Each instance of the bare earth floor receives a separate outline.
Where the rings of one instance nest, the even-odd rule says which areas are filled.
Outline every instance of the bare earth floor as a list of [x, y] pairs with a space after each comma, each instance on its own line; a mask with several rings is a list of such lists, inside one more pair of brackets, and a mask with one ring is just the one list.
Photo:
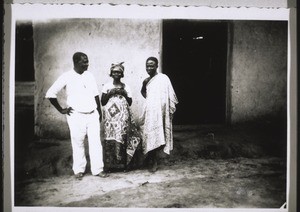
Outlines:
[[265, 128], [261, 134], [256, 130], [237, 129], [224, 127], [214, 127], [204, 128], [193, 130], [174, 130], [174, 149], [170, 156], [161, 157], [159, 169], [156, 173], [150, 173], [144, 165], [140, 167], [127, 172], [112, 172], [108, 178], [102, 178], [91, 175], [89, 163], [84, 178], [80, 181], [76, 180], [72, 173], [72, 165], [71, 146], [69, 140], [42, 139], [34, 140], [29, 143], [26, 151], [22, 148], [16, 150], [15, 179], [15, 206], [102, 207], [118, 207], [127, 208], [132, 207], [155, 208], [280, 208], [286, 201], [286, 140], [275, 133], [268, 133]]
[[16, 192], [16, 197], [18, 197], [18, 205], [31, 206], [106, 207], [139, 207], [162, 208], [204, 208], [208, 207], [225, 208], [279, 208], [285, 203], [285, 175], [277, 168], [285, 166], [280, 158], [263, 158], [257, 159], [238, 158], [225, 160], [199, 159], [185, 161], [181, 161], [173, 164], [161, 166], [159, 170], [154, 174], [150, 173], [146, 170], [136, 170], [124, 173], [122, 172], [110, 173], [109, 178], [99, 178], [87, 173], [81, 181], [76, 180], [73, 176], [63, 176], [35, 179], [25, 181], [20, 184], [21, 189]]
[[155, 174], [151, 173], [143, 166], [127, 172], [114, 172], [107, 178], [91, 176], [89, 163], [85, 175], [81, 181], [76, 180], [72, 173], [72, 153], [69, 139], [61, 140], [52, 138], [44, 139], [33, 137], [34, 116], [33, 111], [32, 99], [21, 98], [15, 112], [15, 175], [14, 187], [15, 191], [15, 206], [48, 206], [71, 207], [134, 208], [280, 208], [286, 201], [286, 149], [287, 145], [286, 126], [277, 120], [263, 120], [257, 123], [237, 126], [201, 126], [196, 128], [176, 126], [174, 130], [174, 149], [169, 157], [164, 156], [160, 161], [159, 169]]

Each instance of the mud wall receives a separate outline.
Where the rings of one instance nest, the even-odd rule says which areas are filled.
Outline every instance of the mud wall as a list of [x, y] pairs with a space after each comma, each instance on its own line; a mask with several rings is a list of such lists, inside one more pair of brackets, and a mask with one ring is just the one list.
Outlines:
[[[33, 23], [34, 48], [35, 86], [35, 135], [42, 137], [53, 137], [64, 138], [69, 137], [69, 132], [65, 116], [60, 114], [50, 103], [44, 96], [48, 89], [57, 78], [63, 73], [73, 68], [72, 56], [76, 51], [81, 51], [87, 54], [89, 58], [89, 70], [93, 73], [96, 78], [100, 93], [104, 84], [110, 80], [109, 74], [109, 70], [112, 63], [124, 61], [125, 73], [124, 82], [129, 84], [133, 93], [133, 100], [132, 109], [135, 120], [141, 115], [144, 101], [140, 93], [141, 85], [143, 80], [147, 75], [145, 68], [145, 61], [147, 57], [152, 56], [160, 57], [159, 53], [160, 45], [161, 23], [157, 20], [95, 19], [87, 19], [67, 20], [53, 20], [45, 22], [39, 21]], [[63, 90], [57, 100], [64, 106], [65, 104], [65, 94]]]
[[[132, 109], [135, 120], [137, 121], [142, 112], [144, 100], [140, 93], [142, 80], [147, 76], [145, 69], [145, 61], [148, 56], [152, 55], [160, 57], [161, 43], [161, 20], [92, 19], [54, 20], [44, 22], [33, 22], [35, 74], [35, 135], [42, 137], [59, 137], [64, 138], [69, 137], [69, 132], [65, 117], [58, 112], [44, 97], [47, 90], [56, 79], [64, 72], [73, 68], [72, 57], [74, 52], [81, 51], [88, 55], [90, 62], [89, 70], [96, 76], [99, 92], [105, 83], [112, 79], [109, 76], [109, 69], [112, 62], [125, 61], [125, 76], [123, 81], [129, 84], [133, 92], [133, 102]], [[228, 85], [227, 96], [229, 112], [228, 119], [233, 123], [249, 121], [257, 121], [276, 118], [284, 119], [286, 115], [287, 89], [287, 22], [253, 21], [232, 21], [230, 25], [230, 32], [228, 70]], [[58, 100], [64, 105], [65, 93], [61, 92]]]
[[230, 105], [231, 115], [231, 122], [235, 123], [247, 121], [258, 121], [268, 119], [284, 119], [286, 115], [287, 89], [287, 22], [275, 22], [257, 21], [253, 22], [241, 21], [233, 21], [231, 28], [231, 39], [232, 39], [230, 68], [231, 82], [230, 89], [231, 101]]

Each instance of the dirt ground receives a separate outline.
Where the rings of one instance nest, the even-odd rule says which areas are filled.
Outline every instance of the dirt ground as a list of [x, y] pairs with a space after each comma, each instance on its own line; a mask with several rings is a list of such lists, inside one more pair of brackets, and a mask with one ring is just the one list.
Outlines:
[[280, 208], [286, 201], [286, 127], [274, 120], [263, 121], [259, 124], [247, 124], [236, 126], [199, 126], [195, 127], [181, 126], [175, 126], [174, 133], [174, 149], [170, 156], [162, 155], [158, 171], [150, 174], [144, 165], [140, 167], [127, 172], [112, 172], [108, 178], [103, 178], [92, 176], [88, 166], [84, 177], [80, 182], [74, 178], [71, 167], [72, 166], [71, 147], [69, 140], [45, 139], [33, 138], [33, 106], [22, 103], [16, 106], [15, 145], [15, 206], [43, 206], [121, 208]]
[[[108, 178], [95, 177], [91, 175], [88, 164], [87, 171], [83, 180], [79, 181], [74, 178], [71, 168], [72, 164], [71, 151], [69, 140], [54, 140], [46, 139], [34, 141], [29, 147], [22, 167], [17, 170], [15, 189], [15, 203], [19, 206], [99, 207], [120, 207], [124, 208], [131, 207], [154, 208], [242, 208], [279, 208], [286, 202], [286, 159], [281, 155], [270, 151], [266, 154], [266, 150], [260, 146], [249, 142], [245, 133], [242, 137], [235, 133], [236, 138], [223, 130], [215, 130], [215, 141], [200, 130], [186, 131], [175, 131], [174, 138], [175, 148], [171, 156], [162, 158], [157, 172], [153, 174], [148, 171], [145, 166], [126, 172], [112, 172]], [[237, 143], [238, 138], [244, 140]]]
[[64, 175], [60, 176], [26, 180], [20, 183], [16, 192], [17, 205], [22, 206], [97, 207], [120, 207], [124, 208], [131, 207], [156, 208], [229, 208], [279, 208], [285, 203], [285, 175], [277, 168], [285, 166], [279, 158], [268, 158], [254, 159], [238, 158], [225, 160], [199, 159], [185, 161], [163, 166], [153, 175], [146, 170], [137, 170], [125, 173], [111, 173], [109, 177], [104, 179], [87, 174], [82, 181], [78, 181], [71, 176]]

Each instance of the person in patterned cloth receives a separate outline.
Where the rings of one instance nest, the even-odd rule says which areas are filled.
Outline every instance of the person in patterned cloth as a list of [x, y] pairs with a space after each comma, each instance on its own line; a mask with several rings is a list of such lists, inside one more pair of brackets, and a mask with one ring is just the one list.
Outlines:
[[110, 76], [114, 79], [104, 85], [102, 91], [101, 100], [103, 116], [104, 138], [104, 171], [128, 170], [128, 167], [141, 140], [135, 124], [133, 120], [132, 113], [130, 107], [132, 103], [132, 93], [129, 85], [122, 82], [121, 80], [124, 76], [124, 68], [123, 63], [112, 64], [110, 71]]

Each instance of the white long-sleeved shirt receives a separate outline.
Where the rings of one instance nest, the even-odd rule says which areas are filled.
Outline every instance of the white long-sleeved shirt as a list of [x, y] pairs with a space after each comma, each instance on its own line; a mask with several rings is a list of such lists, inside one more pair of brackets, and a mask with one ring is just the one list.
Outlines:
[[95, 78], [94, 77], [91, 72], [87, 71], [81, 74], [79, 74], [73, 70], [65, 73], [60, 76], [49, 89], [46, 94], [45, 98], [57, 98], [58, 92], [65, 88], [67, 96], [67, 106], [72, 107], [75, 111], [82, 112], [90, 112], [96, 109], [97, 105], [94, 97], [99, 95], [99, 93]]

